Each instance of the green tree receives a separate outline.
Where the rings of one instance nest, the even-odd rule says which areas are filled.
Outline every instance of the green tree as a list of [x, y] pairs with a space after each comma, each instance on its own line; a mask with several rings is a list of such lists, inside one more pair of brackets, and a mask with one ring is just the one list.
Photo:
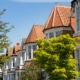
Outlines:
[[5, 9], [2, 11], [0, 11], [0, 52], [3, 52], [4, 50], [4, 48], [6, 48], [10, 45], [10, 41], [7, 35], [7, 33], [14, 27], [12, 26], [9, 28], [7, 25], [10, 23], [2, 21], [1, 19], [2, 13], [3, 15], [6, 10]]
[[76, 80], [74, 79], [78, 77], [78, 71], [76, 69], [76, 61], [77, 60], [73, 59], [72, 52], [73, 54], [73, 50], [75, 50], [75, 47], [77, 43], [75, 38], [71, 38], [68, 34], [66, 35], [62, 35], [58, 37], [48, 39], [48, 40], [43, 39], [39, 40], [37, 40], [37, 43], [39, 47], [40, 48], [33, 53], [36, 55], [36, 58], [33, 59], [38, 62], [41, 66], [41, 67], [45, 69], [46, 72], [49, 76], [49, 80]]
[[35, 63], [37, 62], [31, 61], [29, 65], [25, 66], [25, 68], [24, 72], [21, 72], [19, 76], [19, 80], [38, 80], [38, 73], [40, 69], [40, 68], [39, 64]]
[[[5, 22], [1, 20], [1, 16], [3, 15], [6, 10], [5, 9], [2, 11], [0, 11], [0, 53], [4, 53], [4, 48], [5, 50], [8, 46], [9, 48], [10, 43], [11, 43], [7, 35], [8, 31], [9, 33], [10, 31], [13, 27], [14, 26], [8, 27], [8, 24], [10, 23], [6, 22]], [[0, 55], [0, 68], [4, 63], [4, 62], [8, 60], [10, 58], [8, 56], [4, 55]]]
[[9, 61], [9, 59], [10, 57], [5, 55], [4, 53], [4, 55], [0, 55], [0, 67], [2, 67], [5, 62]]

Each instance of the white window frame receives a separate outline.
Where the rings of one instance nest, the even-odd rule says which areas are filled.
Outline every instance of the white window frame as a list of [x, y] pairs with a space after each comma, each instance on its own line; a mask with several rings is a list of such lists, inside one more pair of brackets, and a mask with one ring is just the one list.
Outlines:
[[29, 45], [28, 48], [28, 59], [29, 59], [33, 58], [31, 56], [31, 45]]
[[[33, 46], [36, 45], [36, 50], [37, 48], [37, 44], [35, 43], [29, 43], [28, 45], [27, 43], [26, 50], [26, 61], [29, 61], [33, 59], [33, 55], [34, 49], [33, 51]], [[28, 49], [29, 46], [31, 46], [31, 58], [29, 58], [29, 54]]]

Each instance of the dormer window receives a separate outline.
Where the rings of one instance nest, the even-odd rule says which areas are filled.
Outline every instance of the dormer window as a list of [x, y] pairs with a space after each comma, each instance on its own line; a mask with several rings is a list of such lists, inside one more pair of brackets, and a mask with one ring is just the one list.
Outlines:
[[77, 31], [80, 31], [80, 7], [78, 7], [76, 13], [77, 11], [76, 15], [77, 19]]

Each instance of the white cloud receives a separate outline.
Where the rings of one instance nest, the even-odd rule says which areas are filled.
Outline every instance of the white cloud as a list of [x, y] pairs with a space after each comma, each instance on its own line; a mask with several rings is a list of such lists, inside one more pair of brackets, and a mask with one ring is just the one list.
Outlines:
[[71, 0], [12, 0], [10, 1], [21, 2], [71, 2]]

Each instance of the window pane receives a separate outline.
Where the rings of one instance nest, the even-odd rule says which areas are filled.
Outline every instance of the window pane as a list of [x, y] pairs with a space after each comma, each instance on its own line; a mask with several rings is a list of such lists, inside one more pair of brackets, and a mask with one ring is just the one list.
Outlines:
[[78, 53], [76, 53], [77, 55], [77, 60], [79, 57], [79, 49], [75, 51]]
[[33, 51], [36, 50], [36, 45], [33, 45]]
[[79, 12], [79, 6], [77, 9], [77, 18], [78, 20]]
[[13, 67], [15, 67], [15, 59], [13, 57]]
[[54, 36], [52, 31], [50, 34], [49, 32], [49, 38], [53, 37]]
[[80, 19], [78, 19], [77, 22], [77, 31], [80, 31]]
[[80, 7], [78, 7], [77, 10], [77, 31], [80, 31]]
[[48, 34], [46, 34], [46, 39], [48, 39]]
[[56, 31], [56, 36], [57, 38], [60, 34], [61, 36], [61, 31]]
[[31, 59], [31, 46], [28, 46], [28, 58]]
[[24, 52], [22, 52], [22, 59], [24, 62]]
[[79, 49], [75, 52], [77, 52], [76, 55], [77, 60], [78, 62], [77, 61], [78, 67], [78, 71], [80, 71], [80, 56]]
[[80, 20], [80, 6], [79, 8], [79, 14], [78, 12], [79, 15], [78, 16]]
[[77, 20], [77, 31], [79, 31], [79, 20]]

